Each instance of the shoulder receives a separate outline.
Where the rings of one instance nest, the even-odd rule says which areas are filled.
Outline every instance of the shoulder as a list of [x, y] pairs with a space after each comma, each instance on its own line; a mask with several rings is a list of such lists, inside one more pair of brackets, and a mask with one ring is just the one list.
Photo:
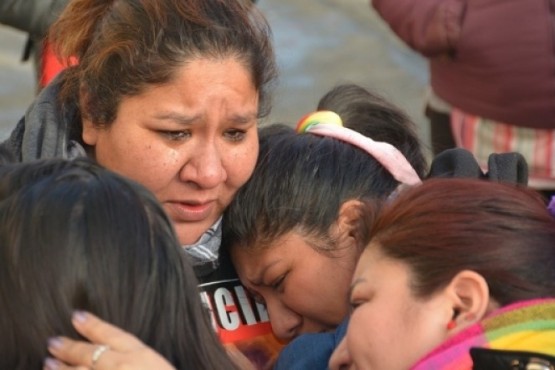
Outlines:
[[309, 368], [322, 369], [327, 368], [330, 357], [335, 347], [334, 333], [316, 333], [312, 334], [305, 334], [298, 337], [290, 343], [281, 351], [273, 370], [300, 370]]
[[276, 363], [274, 370], [300, 370], [309, 368], [322, 369], [327, 368], [330, 357], [333, 352], [345, 335], [349, 319], [345, 319], [334, 332], [305, 334], [298, 337], [285, 347], [281, 352]]

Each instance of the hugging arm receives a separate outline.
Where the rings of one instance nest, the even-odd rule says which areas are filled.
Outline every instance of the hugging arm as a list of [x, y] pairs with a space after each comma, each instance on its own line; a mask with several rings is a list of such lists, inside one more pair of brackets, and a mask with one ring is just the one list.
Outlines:
[[151, 369], [166, 370], [175, 370], [173, 366], [154, 350], [144, 344], [134, 336], [108, 323], [89, 313], [80, 312], [74, 315], [72, 322], [77, 331], [92, 342], [78, 341], [63, 337], [49, 339], [48, 350], [56, 359], [48, 359], [45, 363], [45, 369], [67, 370], [74, 369], [90, 368], [93, 364], [93, 357], [100, 345], [105, 345], [109, 348], [101, 354], [94, 365], [95, 370], [120, 370], [124, 369], [147, 370]]
[[[53, 357], [46, 360], [44, 370], [78, 370], [91, 368], [93, 364], [93, 358], [100, 347], [104, 346], [108, 348], [103, 351], [94, 364], [94, 370], [149, 370], [153, 369], [162, 370], [176, 370], [173, 366], [157, 352], [143, 343], [133, 335], [115, 326], [104, 321], [92, 314], [83, 312], [79, 312], [71, 319], [76, 330], [91, 342], [74, 340], [64, 337], [51, 338], [48, 343], [48, 350]], [[226, 349], [228, 355], [237, 367], [242, 370], [255, 370], [254, 365], [234, 346], [230, 345]]]

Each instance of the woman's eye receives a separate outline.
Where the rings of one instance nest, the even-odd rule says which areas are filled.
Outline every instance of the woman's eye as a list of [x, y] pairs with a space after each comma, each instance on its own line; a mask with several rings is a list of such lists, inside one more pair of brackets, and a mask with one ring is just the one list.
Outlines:
[[282, 275], [271, 284], [272, 289], [278, 291], [282, 290], [283, 286], [284, 278], [285, 280], [285, 275]]
[[351, 301], [350, 304], [350, 311], [352, 312], [356, 310], [356, 309], [362, 305], [362, 302], [358, 301]]
[[352, 297], [349, 302], [350, 307], [352, 312], [362, 305], [363, 304], [368, 302], [368, 300], [366, 299], [356, 297]]
[[263, 297], [261, 295], [257, 294], [251, 292], [251, 294], [255, 302], [260, 304], [265, 305], [265, 301]]
[[243, 130], [239, 130], [233, 129], [234, 130], [229, 130], [225, 132], [225, 136], [232, 141], [241, 141], [245, 138], [246, 134], [247, 133]]
[[188, 131], [181, 130], [179, 131], [159, 131], [161, 135], [172, 141], [177, 141], [186, 139], [190, 137], [190, 132]]

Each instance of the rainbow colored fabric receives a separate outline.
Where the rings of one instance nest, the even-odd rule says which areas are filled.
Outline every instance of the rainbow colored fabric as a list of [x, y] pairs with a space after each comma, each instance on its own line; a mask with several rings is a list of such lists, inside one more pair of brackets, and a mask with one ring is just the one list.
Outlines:
[[413, 366], [411, 370], [423, 370], [427, 369], [442, 370], [472, 370], [472, 362], [469, 352], [470, 348], [477, 347], [502, 350], [529, 351], [555, 356], [555, 299], [540, 299], [517, 303], [502, 308], [494, 312], [479, 323], [472, 326], [451, 338], [438, 347]]

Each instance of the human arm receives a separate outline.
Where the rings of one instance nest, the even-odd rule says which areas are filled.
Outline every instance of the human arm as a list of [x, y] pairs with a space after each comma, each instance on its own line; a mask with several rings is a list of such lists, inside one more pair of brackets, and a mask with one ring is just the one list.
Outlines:
[[[84, 366], [91, 368], [93, 354], [100, 344], [109, 346], [108, 350], [104, 352], [95, 364], [95, 370], [122, 370], [126, 369], [145, 370], [155, 369], [162, 370], [175, 370], [173, 366], [159, 354], [132, 335], [108, 323], [89, 313], [80, 312], [74, 315], [72, 322], [77, 331], [92, 342], [77, 341], [67, 338], [56, 338], [49, 340], [48, 350], [57, 360], [49, 359], [45, 364], [45, 369], [55, 369], [59, 370], [80, 369]], [[53, 363], [57, 366], [47, 366]]]
[[[162, 370], [176, 370], [169, 362], [154, 350], [143, 343], [137, 338], [121, 329], [104, 321], [92, 314], [83, 312], [79, 312], [74, 315], [72, 322], [77, 331], [91, 342], [74, 340], [64, 337], [50, 338], [48, 345], [48, 350], [53, 357], [46, 360], [44, 370], [78, 370], [91, 367], [94, 352], [102, 345], [109, 347], [101, 354], [102, 360], [98, 359], [94, 366], [95, 370], [149, 370], [153, 369]], [[240, 370], [255, 370], [254, 366], [235, 346], [229, 346], [225, 348], [229, 356]]]
[[2, 0], [0, 3], [0, 23], [30, 33], [32, 37], [43, 37], [51, 24], [57, 17], [69, 1], [67, 0]]
[[444, 54], [451, 54], [455, 49], [460, 36], [466, 8], [466, 0], [371, 0], [370, 3], [377, 12], [388, 24], [398, 37], [414, 50], [428, 57], [432, 57]]

